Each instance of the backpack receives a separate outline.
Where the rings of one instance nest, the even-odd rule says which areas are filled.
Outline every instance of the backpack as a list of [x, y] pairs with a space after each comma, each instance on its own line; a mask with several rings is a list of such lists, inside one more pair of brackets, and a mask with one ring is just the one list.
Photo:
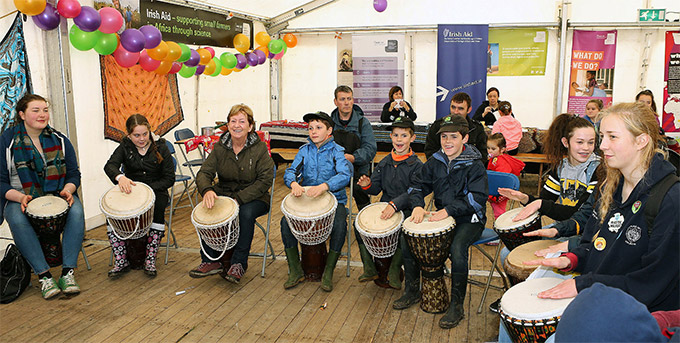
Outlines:
[[345, 153], [350, 154], [354, 153], [355, 151], [359, 149], [361, 145], [361, 141], [360, 137], [362, 133], [362, 129], [364, 117], [362, 116], [359, 120], [359, 135], [339, 127], [341, 126], [337, 124], [335, 129], [334, 127], [333, 133], [334, 141], [345, 149]]
[[21, 254], [18, 248], [13, 244], [8, 244], [4, 257], [0, 263], [0, 303], [6, 304], [11, 302], [20, 296], [30, 283], [31, 273], [31, 268], [27, 261]]
[[680, 178], [676, 175], [671, 173], [667, 175], [660, 181], [651, 188], [644, 211], [644, 213], [648, 231], [648, 236], [651, 237], [655, 219], [658, 214], [661, 203], [663, 199], [671, 187], [676, 183], [680, 181]]

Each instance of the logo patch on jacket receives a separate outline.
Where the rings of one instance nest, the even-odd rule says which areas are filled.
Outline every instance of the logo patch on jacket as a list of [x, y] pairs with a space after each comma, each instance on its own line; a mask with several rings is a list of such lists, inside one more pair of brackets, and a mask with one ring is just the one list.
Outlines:
[[625, 234], [626, 236], [626, 240], [625, 242], [630, 245], [636, 245], [636, 242], [641, 238], [641, 234], [642, 230], [639, 226], [635, 225], [630, 225], [627, 229]]
[[593, 244], [596, 250], [601, 251], [605, 249], [606, 245], [606, 240], [602, 237], [598, 237], [594, 242]]
[[641, 206], [641, 201], [639, 200], [635, 202], [634, 203], [632, 206], [632, 213], [634, 214], [638, 212]]
[[619, 213], [617, 213], [612, 216], [608, 222], [610, 232], [618, 233], [618, 232], [622, 225], [624, 221], [624, 217]]

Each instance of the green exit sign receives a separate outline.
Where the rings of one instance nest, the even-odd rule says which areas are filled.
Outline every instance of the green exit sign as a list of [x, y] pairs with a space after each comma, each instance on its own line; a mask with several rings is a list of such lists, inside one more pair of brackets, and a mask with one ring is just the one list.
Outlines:
[[638, 9], [638, 22], [662, 22], [665, 20], [665, 16], [666, 10], [664, 9]]

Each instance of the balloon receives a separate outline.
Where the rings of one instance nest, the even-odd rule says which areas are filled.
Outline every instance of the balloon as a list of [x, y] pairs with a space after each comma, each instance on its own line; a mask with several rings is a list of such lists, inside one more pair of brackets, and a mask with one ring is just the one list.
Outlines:
[[230, 74], [232, 71], [232, 69], [224, 68], [224, 66], [220, 72], [221, 75], [225, 75], [225, 76]]
[[122, 67], [129, 68], [137, 64], [140, 57], [140, 52], [130, 52], [125, 49], [121, 44], [113, 54], [114, 58], [118, 64]]
[[100, 38], [96, 44], [95, 43], [94, 49], [98, 54], [103, 55], [109, 55], [113, 53], [118, 47], [119, 41], [117, 34], [112, 33], [110, 34], [102, 34]]
[[[157, 69], [160, 65], [161, 61], [156, 60], [150, 57], [149, 56], [146, 50], [142, 50], [139, 57], [139, 63], [142, 68], [143, 69], [147, 71], [153, 71]], [[171, 62], [167, 62], [167, 66], [171, 66]]]
[[145, 38], [144, 34], [140, 31], [136, 29], [126, 29], [121, 35], [121, 44], [124, 48], [130, 52], [138, 52], [142, 51], [145, 47]]
[[[169, 72], [167, 73], [171, 74], [175, 74], [179, 72], [183, 65], [182, 63], [174, 62], [172, 62], [172, 66]], [[166, 62], [168, 61], [163, 61]]]
[[152, 58], [156, 60], [162, 60], [166, 58], [168, 54], [169, 49], [167, 44], [163, 41], [161, 41], [155, 48], [149, 49], [146, 50], [147, 54]]
[[241, 33], [240, 33], [235, 36], [233, 40], [233, 44], [236, 49], [237, 50], [242, 53], [246, 53], [248, 50], [250, 46], [250, 41], [247, 36]]
[[46, 4], [44, 11], [37, 15], [32, 17], [33, 20], [36, 25], [37, 26], [44, 30], [50, 30], [54, 29], [58, 27], [60, 23], [60, 17], [56, 9], [50, 4]]
[[266, 57], [269, 53], [269, 51], [266, 45], [262, 45], [264, 46], [260, 46], [255, 49], [258, 50], [262, 51], [265, 55]]
[[145, 36], [145, 44], [144, 49], [152, 49], [158, 45], [162, 40], [162, 35], [160, 31], [154, 26], [150, 25], [145, 25], [141, 27], [140, 26], [139, 31]]
[[204, 73], [206, 67], [203, 65], [198, 65], [196, 68], [195, 75], [198, 75], [196, 76], [203, 74], [203, 71]]
[[124, 22], [122, 15], [119, 11], [111, 7], [103, 7], [99, 10], [99, 14], [101, 18], [101, 23], [98, 31], [105, 33], [115, 33], [120, 29]]
[[382, 12], [386, 9], [387, 5], [387, 0], [373, 0], [373, 4], [374, 8], [377, 12]]
[[220, 57], [223, 67], [228, 69], [232, 69], [237, 65], [238, 61], [235, 55], [229, 52], [224, 52]]
[[196, 50], [191, 49], [191, 56], [188, 60], [184, 62], [185, 65], [189, 67], [194, 67], [199, 65], [200, 60], [200, 56]]
[[258, 57], [255, 53], [249, 52], [245, 54], [245, 55], [247, 63], [251, 66], [255, 66], [259, 64], [259, 59]]
[[210, 62], [212, 58], [210, 52], [207, 50], [203, 48], [200, 48], [196, 50], [200, 58], [199, 63], [201, 65], [206, 65]]
[[80, 3], [76, 0], [59, 0], [57, 4], [57, 9], [61, 16], [68, 18], [74, 18], [79, 15], [81, 11], [81, 7]]
[[271, 38], [267, 32], [261, 31], [262, 32], [258, 32], [255, 37], [255, 41], [261, 46], [264, 46], [268, 44], [271, 39]]
[[244, 55], [240, 54], [235, 54], [237, 61], [236, 69], [242, 69], [246, 67], [247, 65], [247, 60]]
[[270, 52], [275, 55], [276, 54], [280, 53], [283, 49], [285, 45], [285, 44], [282, 40], [276, 39], [278, 40], [271, 40], [268, 45], [269, 52]]
[[195, 67], [189, 67], [185, 65], [183, 65], [180, 70], [179, 73], [179, 75], [185, 78], [188, 78], [194, 75], [197, 68]]
[[272, 59], [275, 57], [275, 53], [274, 55], [270, 50], [268, 53], [268, 58]]
[[14, 0], [15, 7], [24, 14], [32, 16], [38, 15], [44, 11], [46, 6], [46, 0]]
[[[160, 75], [164, 75], [169, 73], [172, 69], [174, 66], [175, 62], [167, 61], [156, 61], [160, 64], [159, 65], [154, 71], [156, 73]], [[141, 58], [140, 60], [140, 66], [141, 64]], [[142, 68], [144, 68], [143, 65]]]
[[211, 59], [215, 57], [215, 50], [211, 47], [205, 47], [204, 49], [208, 50], [209, 51], [211, 55]]
[[77, 49], [82, 51], [86, 51], [91, 49], [95, 46], [99, 39], [101, 34], [99, 31], [91, 32], [86, 32], [82, 30], [77, 26], [73, 25], [70, 30], [69, 35], [69, 39], [72, 45]]
[[208, 64], [205, 65], [205, 69], [204, 73], [208, 75], [212, 75], [214, 72], [216, 68], [216, 65], [215, 61], [211, 59]]
[[257, 56], [258, 60], [258, 64], [263, 64], [266, 62], [267, 56], [262, 50], [257, 49], [252, 52]]
[[166, 43], [168, 48], [168, 53], [166, 57], [165, 56], [165, 60], [170, 61], [175, 61], [181, 56], [182, 52], [182, 50], [179, 44], [171, 41], [167, 41]]
[[297, 40], [296, 36], [290, 33], [288, 33], [283, 36], [283, 40], [285, 43], [287, 47], [292, 48], [296, 46], [297, 44]]
[[[211, 62], [207, 65], [209, 66], [205, 68], [208, 69], [208, 68], [214, 61], [215, 66], [215, 70], [209, 75], [212, 76], [217, 76], [221, 73], [222, 67], [221, 62], [219, 58], [213, 58]], [[206, 71], [207, 74], [207, 70]]]
[[274, 56], [273, 59], [279, 60], [283, 57], [284, 53], [283, 51], [279, 53]]
[[79, 15], [73, 19], [75, 25], [77, 25], [81, 30], [86, 32], [90, 32], [94, 31], [98, 29], [101, 23], [101, 19], [99, 14], [94, 8], [87, 6], [82, 6]]
[[244, 69], [237, 68], [233, 68], [232, 71], [235, 72], [240, 72]]
[[178, 59], [177, 57], [177, 62], [181, 62], [180, 63], [187, 61], [191, 56], [191, 50], [186, 44], [180, 43], [176, 43], [180, 46], [181, 50], [181, 54]]

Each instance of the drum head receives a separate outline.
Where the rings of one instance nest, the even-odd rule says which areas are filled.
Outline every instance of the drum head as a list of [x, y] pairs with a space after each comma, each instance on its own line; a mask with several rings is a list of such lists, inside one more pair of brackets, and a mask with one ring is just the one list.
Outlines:
[[534, 254], [537, 250], [545, 249], [560, 242], [553, 240], [537, 240], [530, 242], [526, 243], [512, 250], [507, 257], [507, 263], [517, 268], [528, 269], [536, 269], [538, 266], [533, 266], [524, 265], [523, 262], [526, 261], [541, 259], [544, 259], [544, 257], [539, 257]]
[[[299, 198], [290, 194], [285, 197], [283, 201], [282, 206], [287, 212], [295, 216], [308, 218], [311, 217], [315, 217], [329, 212], [335, 207], [336, 201], [334, 195], [327, 191], [316, 197], [310, 197], [303, 193]], [[303, 187], [306, 191], [311, 187]]]
[[386, 202], [380, 202], [371, 204], [362, 209], [357, 216], [357, 229], [362, 230], [369, 234], [382, 234], [391, 231], [402, 223], [403, 219], [403, 212], [396, 212], [391, 218], [384, 220], [380, 218], [382, 212], [386, 206], [391, 206]]
[[34, 217], [39, 218], [52, 217], [65, 212], [68, 208], [68, 203], [63, 198], [51, 195], [46, 195], [34, 199], [29, 202], [26, 208], [26, 213]]
[[522, 282], [510, 288], [501, 298], [501, 308], [504, 313], [513, 318], [523, 320], [536, 320], [547, 319], [560, 316], [573, 298], [561, 299], [542, 299], [537, 297], [537, 293], [550, 289], [565, 280], [557, 278], [538, 278]]
[[131, 187], [131, 193], [127, 194], [121, 191], [117, 185], [108, 190], [101, 199], [100, 203], [102, 211], [109, 215], [119, 217], [126, 217], [138, 215], [147, 210], [152, 206], [155, 200], [155, 196], [152, 189], [147, 185], [141, 182], [136, 182], [136, 185]]
[[436, 234], [444, 232], [451, 228], [455, 225], [455, 220], [449, 216], [442, 220], [438, 221], [430, 222], [429, 219], [431, 216], [431, 214], [426, 214], [422, 222], [418, 224], [411, 221], [412, 216], [403, 221], [403, 228], [405, 233], [414, 236], [427, 235], [432, 234]]
[[499, 216], [495, 221], [494, 226], [496, 230], [508, 230], [520, 227], [532, 222], [538, 217], [538, 212], [536, 212], [531, 215], [523, 220], [516, 222], [512, 221], [513, 218], [516, 217], [519, 212], [522, 211], [523, 207], [519, 207], [508, 211]]
[[218, 196], [211, 210], [204, 206], [202, 201], [192, 212], [192, 218], [195, 223], [206, 226], [213, 226], [224, 222], [232, 217], [238, 207], [238, 203], [232, 198], [224, 196]]

